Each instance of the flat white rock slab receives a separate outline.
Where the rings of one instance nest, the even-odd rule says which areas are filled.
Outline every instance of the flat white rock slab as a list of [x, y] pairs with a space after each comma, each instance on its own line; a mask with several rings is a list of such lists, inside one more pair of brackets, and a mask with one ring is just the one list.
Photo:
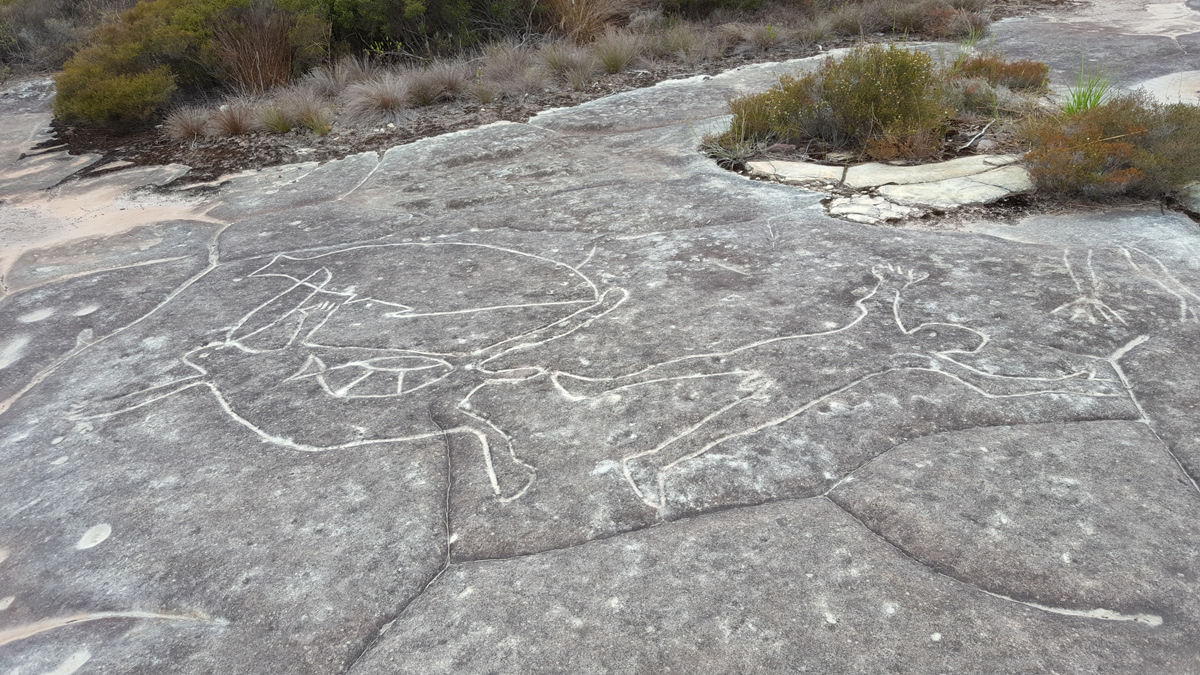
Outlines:
[[1013, 165], [970, 176], [908, 185], [885, 185], [878, 189], [879, 194], [896, 203], [937, 208], [948, 208], [989, 203], [1013, 194], [1031, 190], [1033, 186], [1027, 171], [1023, 167]]
[[823, 165], [804, 162], [774, 161], [759, 161], [746, 163], [750, 170], [754, 173], [761, 174], [787, 181], [811, 181], [816, 180], [830, 182], [841, 182], [845, 168], [840, 166]]
[[984, 173], [1013, 163], [1020, 159], [1020, 155], [975, 155], [937, 163], [911, 166], [899, 166], [877, 163], [870, 163], [850, 167], [846, 172], [845, 185], [857, 189], [894, 184], [905, 185], [932, 182]]
[[1147, 80], [1132, 88], [1135, 89], [1141, 88], [1158, 100], [1165, 103], [1171, 103], [1200, 104], [1200, 71], [1183, 71]]

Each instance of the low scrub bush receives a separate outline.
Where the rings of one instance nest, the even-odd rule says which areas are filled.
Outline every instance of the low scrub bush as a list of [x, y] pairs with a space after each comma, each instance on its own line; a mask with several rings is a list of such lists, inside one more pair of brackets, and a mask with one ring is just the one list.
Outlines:
[[[290, 79], [295, 46], [290, 42], [296, 14], [284, 8], [289, 2], [300, 8], [317, 0], [281, 0], [261, 3], [261, 9], [251, 11], [252, 0], [143, 0], [116, 19], [100, 27], [93, 44], [68, 60], [57, 80], [59, 84], [55, 110], [58, 118], [96, 123], [128, 123], [146, 120], [164, 104], [177, 82], [185, 87], [212, 86], [228, 76], [244, 88], [255, 92]], [[112, 92], [129, 90], [133, 101], [124, 102]]]
[[1049, 66], [1044, 63], [1027, 59], [1009, 60], [994, 54], [980, 54], [966, 59], [958, 64], [956, 68], [957, 74], [972, 78], [981, 78], [994, 86], [1003, 86], [1016, 90], [1040, 90], [1045, 88], [1049, 74]]
[[135, 4], [135, 0], [0, 0], [0, 64], [39, 70], [59, 68], [77, 50], [85, 46], [93, 29], [103, 21]]
[[67, 121], [84, 121], [116, 128], [139, 124], [152, 116], [168, 102], [176, 87], [174, 78], [169, 69], [164, 66], [145, 71], [123, 72], [114, 68], [105, 68], [102, 62], [88, 62], [86, 58], [91, 50], [86, 50], [75, 57], [75, 64], [56, 76], [55, 118]]
[[799, 145], [816, 145], [821, 149], [848, 148], [877, 159], [928, 156], [939, 149], [946, 121], [953, 113], [928, 55], [892, 46], [869, 45], [855, 48], [840, 61], [827, 60], [818, 71], [799, 77], [784, 76], [778, 85], [767, 92], [736, 98], [729, 103], [734, 117], [731, 129], [724, 137], [727, 144], [781, 142]]
[[1022, 137], [1032, 147], [1024, 159], [1036, 188], [1046, 193], [1071, 198], [1094, 200], [1116, 196], [1161, 197], [1200, 179], [1200, 107], [1184, 104], [1162, 105], [1139, 93], [1120, 96], [1071, 116], [1047, 117], [1027, 123], [1022, 130]]

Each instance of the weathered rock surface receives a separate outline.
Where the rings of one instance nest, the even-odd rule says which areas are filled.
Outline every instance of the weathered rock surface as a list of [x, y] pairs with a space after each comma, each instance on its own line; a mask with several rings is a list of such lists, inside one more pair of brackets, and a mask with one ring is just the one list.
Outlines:
[[1200, 385], [1200, 238], [1189, 218], [1156, 209], [1056, 215], [942, 233], [871, 227], [825, 216], [819, 192], [739, 177], [698, 154], [695, 129], [718, 124], [737, 76], [679, 82], [540, 116], [528, 124], [498, 124], [334, 163], [247, 174], [179, 196], [197, 215], [26, 247], [10, 257], [0, 321], [0, 670], [23, 672], [874, 672], [1200, 672], [1196, 609], [1197, 389]]

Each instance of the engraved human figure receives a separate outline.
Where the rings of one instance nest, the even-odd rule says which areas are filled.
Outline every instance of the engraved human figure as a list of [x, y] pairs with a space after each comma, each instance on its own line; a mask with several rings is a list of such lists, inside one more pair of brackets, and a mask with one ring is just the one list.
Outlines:
[[[619, 305], [627, 296], [621, 288], [598, 293], [590, 301], [554, 303], [562, 317], [546, 325], [465, 353], [440, 353], [403, 349], [329, 345], [319, 338], [332, 317], [356, 298], [353, 292], [330, 290], [333, 276], [327, 267], [318, 267], [240, 319], [220, 340], [188, 351], [181, 359], [195, 374], [111, 400], [87, 403], [71, 415], [72, 420], [88, 420], [108, 417], [140, 408], [197, 386], [209, 388], [228, 417], [259, 435], [264, 441], [295, 450], [316, 452], [439, 437], [463, 437], [477, 441], [493, 492], [503, 502], [522, 496], [536, 478], [536, 469], [517, 455], [509, 436], [470, 405], [472, 396], [483, 387], [526, 381], [548, 372], [542, 365], [526, 365], [494, 370], [488, 364], [503, 356], [511, 357], [576, 331]], [[404, 310], [391, 315], [405, 317]]]
[[[954, 354], [974, 354], [988, 342], [984, 333], [955, 323], [930, 322], [907, 328], [900, 318], [901, 291], [927, 277], [912, 271], [886, 265], [871, 269], [877, 280], [875, 288], [855, 303], [859, 314], [846, 324], [826, 331], [764, 339], [725, 352], [687, 355], [614, 378], [590, 378], [557, 371], [552, 377], [564, 396], [580, 399], [656, 382], [705, 377], [735, 377], [740, 396], [659, 445], [622, 458], [624, 476], [640, 499], [655, 509], [666, 506], [666, 477], [676, 467], [698, 457], [722, 443], [788, 422], [824, 401], [884, 374], [905, 370], [924, 370], [943, 374], [986, 396], [1019, 396], [1053, 391], [1098, 396], [1118, 396], [1116, 380], [1096, 378], [1095, 368], [1056, 378], [1019, 378], [990, 375], [952, 360]], [[983, 381], [991, 392], [973, 383]]]

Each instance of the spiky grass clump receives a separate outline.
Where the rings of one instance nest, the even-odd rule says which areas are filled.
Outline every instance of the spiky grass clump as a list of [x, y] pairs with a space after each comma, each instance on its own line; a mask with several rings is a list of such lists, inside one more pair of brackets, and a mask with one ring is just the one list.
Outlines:
[[342, 106], [342, 118], [345, 123], [356, 126], [374, 125], [391, 121], [397, 112], [409, 106], [409, 81], [403, 74], [391, 71], [384, 71], [367, 80], [353, 84], [347, 87], [340, 98]]
[[1114, 82], [1102, 69], [1092, 70], [1087, 69], [1086, 64], [1081, 61], [1081, 68], [1075, 86], [1068, 88], [1062, 107], [1063, 114], [1070, 117], [1102, 105], [1108, 101], [1112, 96], [1114, 88]]
[[882, 7], [875, 3], [847, 3], [839, 6], [827, 15], [826, 19], [829, 32], [848, 36], [863, 35], [882, 31], [890, 26], [885, 12], [881, 11]]
[[556, 42], [543, 46], [538, 53], [538, 57], [545, 69], [568, 82], [577, 91], [582, 89], [592, 82], [598, 67], [597, 61], [591, 52], [572, 43], [566, 42]]
[[548, 0], [547, 5], [555, 29], [564, 36], [581, 43], [586, 43], [604, 32], [619, 19], [630, 16], [631, 4], [626, 0]]
[[496, 82], [506, 82], [520, 79], [524, 76], [525, 72], [536, 65], [533, 53], [529, 50], [512, 42], [499, 42], [490, 44], [484, 49], [482, 71], [482, 78]]
[[197, 106], [187, 106], [178, 108], [169, 113], [164, 122], [163, 133], [172, 140], [191, 140], [204, 134], [209, 122], [210, 110]]
[[784, 42], [785, 38], [782, 32], [771, 24], [757, 24], [752, 26], [747, 37], [747, 41], [757, 49], [764, 52]]
[[537, 52], [537, 57], [548, 71], [559, 76], [564, 76], [568, 71], [595, 67], [595, 58], [589, 51], [571, 42], [557, 41], [545, 45]]
[[640, 36], [629, 31], [611, 30], [606, 32], [595, 41], [592, 45], [593, 52], [605, 71], [611, 74], [619, 73], [626, 69], [642, 52], [642, 42]]
[[517, 96], [541, 91], [547, 86], [549, 73], [538, 64], [535, 54], [530, 50], [510, 42], [490, 44], [485, 50], [482, 59], [483, 64], [477, 74], [477, 84], [486, 82], [496, 96]]
[[334, 111], [325, 105], [306, 111], [300, 122], [313, 133], [319, 136], [325, 136], [331, 132], [336, 118]]
[[362, 59], [351, 56], [345, 56], [335, 62], [323, 65], [315, 69], [304, 77], [303, 83], [325, 98], [335, 98], [343, 92], [350, 85], [367, 80], [375, 74], [378, 69], [366, 59]]
[[477, 102], [485, 105], [494, 102], [500, 95], [500, 89], [498, 85], [489, 81], [480, 79], [475, 82], [471, 83], [468, 88], [468, 94]]
[[439, 61], [427, 67], [424, 72], [426, 76], [438, 84], [441, 88], [445, 97], [454, 98], [465, 92], [470, 82], [469, 69], [462, 61]]
[[299, 126], [305, 126], [304, 120], [313, 117], [315, 110], [328, 107], [317, 91], [310, 86], [292, 86], [276, 90], [271, 97], [257, 108], [258, 121], [267, 130], [277, 133], [286, 133]]
[[408, 93], [408, 101], [415, 106], [429, 106], [440, 101], [447, 93], [444, 84], [437, 74], [428, 69], [410, 71], [405, 77]]
[[209, 119], [209, 133], [218, 136], [237, 136], [244, 135], [258, 129], [258, 118], [255, 105], [247, 100], [233, 99], [213, 111]]
[[263, 127], [272, 132], [281, 134], [290, 132], [295, 126], [295, 121], [288, 117], [277, 105], [269, 104], [259, 109], [258, 114], [258, 118], [259, 122]]

